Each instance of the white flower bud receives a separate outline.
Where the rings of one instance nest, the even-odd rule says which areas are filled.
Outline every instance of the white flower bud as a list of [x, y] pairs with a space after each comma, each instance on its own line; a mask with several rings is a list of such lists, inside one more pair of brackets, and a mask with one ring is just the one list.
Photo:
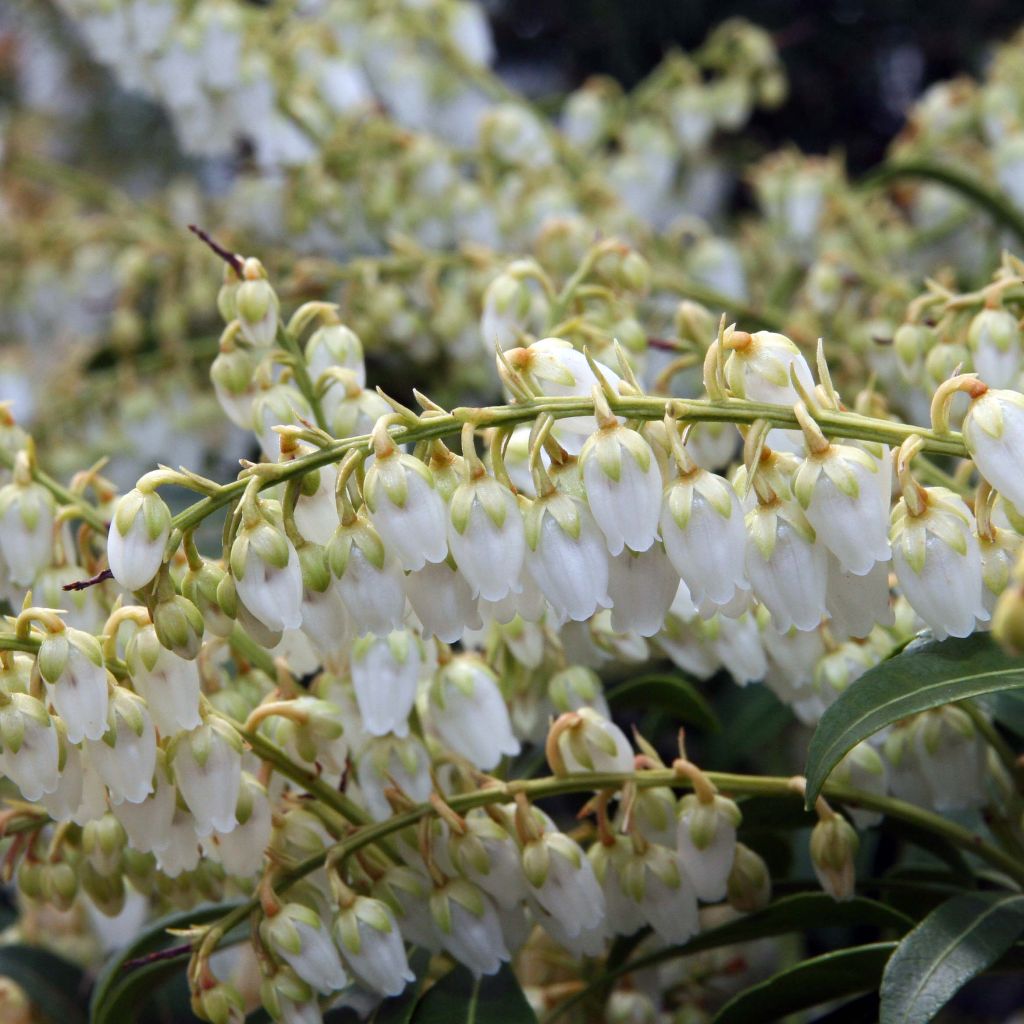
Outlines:
[[518, 588], [526, 551], [525, 528], [517, 499], [508, 488], [491, 477], [468, 478], [457, 487], [450, 501], [449, 543], [456, 562], [469, 584], [474, 596], [478, 594], [487, 601], [499, 601]]
[[175, 878], [182, 873], [194, 870], [200, 861], [200, 844], [194, 828], [194, 822], [187, 810], [176, 808], [167, 834], [168, 843], [156, 852], [157, 867], [161, 872], [171, 878]]
[[727, 480], [698, 468], [695, 472], [682, 476], [666, 487], [660, 519], [660, 528], [666, 552], [676, 571], [683, 579], [694, 602], [699, 606], [706, 600], [722, 606], [733, 599], [737, 589], [748, 589], [744, 565], [745, 534], [743, 515], [737, 495]]
[[466, 629], [480, 629], [482, 622], [470, 585], [462, 573], [445, 561], [437, 563], [429, 563], [419, 570], [409, 573], [405, 581], [406, 592], [414, 613], [421, 622], [424, 638], [436, 637], [444, 643], [454, 643], [461, 639]]
[[593, 670], [581, 665], [572, 665], [554, 674], [548, 682], [548, 696], [556, 711], [560, 713], [579, 710], [584, 707], [591, 707], [605, 719], [611, 719], [610, 711], [602, 690], [601, 678]]
[[188, 733], [182, 733], [175, 737], [169, 750], [169, 760], [179, 792], [192, 814], [196, 834], [202, 838], [215, 829], [222, 833], [231, 832], [236, 824], [236, 809], [241, 781], [242, 747], [236, 732], [218, 719], [212, 719]]
[[940, 639], [950, 636], [966, 637], [974, 630], [976, 621], [987, 621], [988, 614], [984, 607], [980, 551], [972, 527], [973, 516], [961, 498], [943, 487], [922, 489], [924, 505], [921, 515], [911, 515], [905, 494], [894, 508], [890, 533], [893, 550], [893, 563], [901, 590], [914, 609]]
[[284, 533], [267, 519], [260, 517], [242, 525], [232, 545], [230, 555], [230, 569], [235, 582], [238, 598], [252, 616], [272, 633], [300, 627], [302, 619], [303, 578], [298, 554]]
[[526, 896], [526, 883], [523, 877], [518, 846], [512, 834], [481, 810], [469, 812], [465, 820], [467, 828], [465, 833], [451, 832], [448, 838], [446, 853], [453, 871], [475, 883], [497, 903], [499, 907], [507, 910], [518, 906]]
[[494, 768], [505, 755], [512, 756], [519, 752], [520, 744], [513, 734], [510, 717], [495, 673], [481, 660], [469, 654], [454, 658], [440, 668], [430, 689], [430, 709], [432, 722], [445, 745], [484, 771]]
[[1022, 362], [1021, 331], [1016, 317], [1004, 308], [986, 308], [977, 313], [969, 325], [967, 340], [972, 353], [973, 364], [981, 379], [996, 388], [1012, 388], [1017, 382]]
[[440, 562], [448, 556], [447, 527], [447, 510], [435, 487], [430, 469], [420, 460], [405, 454], [393, 447], [389, 452], [380, 451], [367, 473], [363, 489], [364, 498], [373, 524], [387, 548], [395, 554], [405, 570], [418, 570], [427, 562]]
[[16, 784], [24, 799], [31, 802], [38, 801], [43, 795], [57, 790], [59, 783], [60, 748], [57, 729], [42, 703], [29, 695], [16, 692], [7, 696], [0, 708], [0, 770]]
[[435, 889], [430, 899], [431, 914], [443, 949], [465, 966], [477, 977], [497, 972], [503, 962], [511, 958], [503, 938], [500, 919], [492, 901], [476, 886], [464, 879], [447, 882], [443, 888]]
[[390, 908], [383, 901], [357, 895], [352, 904], [340, 910], [333, 926], [334, 939], [346, 966], [361, 983], [384, 996], [397, 996], [415, 976], [409, 967], [401, 934]]
[[415, 699], [421, 664], [420, 643], [416, 635], [407, 630], [400, 630], [383, 637], [368, 636], [360, 638], [353, 645], [351, 657], [351, 671], [355, 695], [364, 729], [369, 735], [380, 736], [392, 733], [399, 737], [407, 737], [409, 730], [408, 721]]
[[317, 382], [323, 374], [333, 367], [339, 367], [352, 371], [360, 389], [364, 388], [366, 380], [363, 348], [359, 337], [349, 328], [341, 324], [324, 324], [316, 329], [310, 337], [305, 347], [305, 356], [312, 381]]
[[32, 480], [24, 451], [17, 455], [14, 480], [0, 488], [0, 552], [3, 556], [10, 581], [21, 587], [30, 587], [37, 575], [52, 562], [55, 515], [55, 501], [49, 491]]
[[348, 984], [348, 977], [328, 930], [315, 912], [300, 903], [287, 903], [274, 916], [265, 916], [260, 925], [260, 938], [270, 952], [288, 965], [304, 981], [318, 991], [326, 995], [342, 989]]
[[687, 794], [679, 802], [678, 850], [681, 862], [694, 887], [697, 897], [706, 902], [717, 902], [725, 897], [727, 880], [731, 870], [736, 846], [736, 832], [741, 820], [741, 814], [736, 804], [730, 799], [717, 795], [708, 803], [704, 803], [694, 794]]
[[174, 816], [177, 793], [167, 769], [165, 757], [162, 751], [158, 751], [153, 781], [153, 790], [143, 801], [136, 803], [123, 802], [112, 806], [112, 812], [124, 828], [132, 848], [142, 853], [162, 851], [170, 845], [172, 837], [171, 828]]
[[56, 633], [48, 633], [41, 643], [37, 657], [40, 673], [47, 686], [48, 697], [67, 728], [69, 742], [77, 744], [84, 739], [97, 740], [107, 731], [108, 693], [108, 676], [99, 642], [91, 635], [75, 629], [68, 628]]
[[912, 731], [912, 741], [931, 797], [930, 804], [940, 812], [976, 807], [986, 802], [986, 745], [968, 714], [953, 704], [923, 714], [916, 719]]
[[[326, 465], [311, 473], [305, 474], [302, 479], [302, 485], [294, 510], [295, 525], [300, 535], [309, 543], [326, 546], [332, 539], [339, 525], [336, 500], [337, 468], [332, 465]], [[314, 451], [311, 447], [299, 445], [299, 455], [305, 455]]]
[[655, 636], [662, 628], [666, 617], [680, 586], [678, 574], [659, 542], [638, 555], [627, 548], [610, 559], [608, 593], [612, 602], [611, 617], [612, 628], [618, 632], [631, 632], [644, 637]]
[[566, 713], [553, 724], [552, 729], [557, 735], [557, 752], [562, 764], [552, 763], [551, 767], [558, 774], [589, 772], [632, 772], [634, 765], [634, 754], [628, 739], [619, 727], [590, 708], [584, 707], [576, 711]]
[[895, 620], [889, 589], [889, 560], [879, 561], [864, 575], [855, 575], [842, 567], [838, 559], [829, 552], [826, 607], [830, 620], [829, 628], [836, 639], [866, 637], [877, 624], [886, 627], [892, 626]]
[[725, 364], [725, 375], [729, 387], [736, 396], [757, 402], [776, 404], [792, 407], [801, 398], [791, 382], [791, 371], [795, 373], [800, 382], [808, 392], [813, 392], [814, 384], [810, 369], [802, 353], [790, 339], [779, 333], [760, 331], [751, 335], [735, 332], [739, 343], [731, 352]]
[[437, 953], [441, 948], [439, 938], [429, 908], [428, 893], [429, 887], [424, 875], [402, 865], [391, 865], [374, 885], [373, 895], [387, 904], [394, 914], [405, 941]]
[[155, 491], [143, 491], [137, 488], [129, 492], [120, 499], [111, 522], [108, 538], [107, 552], [109, 565], [116, 581], [127, 590], [136, 591], [148, 585], [156, 575], [163, 561], [165, 547], [170, 533], [171, 516], [168, 507]]
[[854, 860], [859, 844], [859, 839], [855, 830], [842, 816], [834, 813], [829, 817], [819, 821], [812, 831], [810, 843], [811, 862], [816, 876], [824, 891], [838, 901], [851, 900], [855, 894], [855, 869]]
[[761, 503], [746, 516], [747, 540], [745, 562], [747, 575], [755, 595], [770, 611], [774, 625], [782, 633], [794, 626], [801, 630], [812, 630], [818, 626], [825, 611], [827, 561], [825, 548], [815, 543], [814, 532], [794, 503], [776, 501], [766, 504]]
[[526, 516], [527, 563], [530, 573], [558, 616], [576, 621], [588, 620], [599, 607], [609, 607], [611, 599], [607, 592], [609, 571], [607, 547], [604, 538], [586, 505], [578, 497], [554, 492], [535, 500]]
[[613, 420], [602, 426], [586, 441], [580, 454], [580, 463], [589, 507], [604, 535], [611, 555], [619, 555], [624, 546], [641, 553], [651, 547], [657, 535], [661, 503], [662, 485], [660, 469], [649, 444], [641, 435]]
[[150, 625], [138, 630], [129, 640], [125, 656], [133, 687], [145, 700], [156, 727], [165, 737], [182, 730], [191, 729], [199, 725], [200, 674], [197, 662], [179, 657], [160, 644], [154, 626]]
[[251, 429], [253, 421], [253, 403], [257, 392], [254, 378], [257, 361], [249, 351], [221, 338], [221, 350], [211, 365], [210, 374], [215, 394], [222, 409], [230, 421], [243, 430]]
[[87, 740], [86, 747], [90, 761], [110, 791], [110, 801], [113, 806], [121, 802], [140, 803], [153, 791], [153, 781], [156, 764], [156, 736], [154, 727], [143, 700], [121, 687], [114, 687], [108, 713], [108, 728], [103, 738], [97, 741]]
[[[886, 763], [871, 744], [866, 741], [858, 744], [843, 757], [833, 770], [829, 778], [836, 783], [849, 785], [874, 795], [883, 796], [889, 791], [889, 773]], [[846, 806], [845, 810], [849, 813], [856, 827], [862, 829], [877, 826], [883, 819], [883, 813], [854, 806]]]
[[523, 846], [522, 863], [530, 900], [560, 922], [569, 938], [602, 925], [605, 915], [603, 894], [590, 861], [576, 842], [562, 832], [550, 831], [530, 840]]
[[264, 788], [253, 776], [243, 772], [241, 779], [241, 787], [236, 813], [238, 824], [228, 833], [215, 831], [202, 840], [204, 849], [209, 853], [214, 852], [228, 874], [240, 878], [249, 878], [259, 872], [264, 862], [265, 851], [270, 842], [273, 829], [271, 806]]
[[819, 540], [837, 557], [844, 568], [857, 575], [867, 574], [878, 561], [888, 560], [891, 552], [887, 535], [891, 473], [889, 459], [879, 462], [862, 449], [847, 445], [832, 443], [821, 451], [810, 450], [797, 472], [793, 484], [794, 493]]
[[309, 420], [313, 417], [308, 402], [300, 391], [290, 384], [277, 383], [259, 392], [252, 402], [252, 416], [247, 426], [254, 431], [267, 461], [276, 462], [281, 454], [281, 435], [272, 429], [276, 426], [298, 424], [301, 419]]
[[387, 634], [400, 627], [405, 617], [406, 599], [402, 570], [396, 558], [384, 546], [377, 532], [360, 513], [351, 523], [340, 526], [328, 549], [328, 558], [332, 573], [338, 578], [338, 588], [359, 634], [373, 633], [379, 636]]
[[504, 272], [494, 277], [483, 294], [480, 330], [481, 341], [486, 353], [492, 354], [496, 345], [505, 351], [514, 346], [522, 335], [531, 309], [531, 298], [528, 283], [515, 275]]
[[962, 430], [965, 443], [981, 475], [1024, 515], [1024, 395], [1014, 391], [988, 389], [972, 401], [964, 418]]
[[259, 260], [249, 257], [243, 263], [243, 279], [236, 289], [234, 297], [235, 312], [247, 340], [256, 347], [265, 348], [273, 344], [278, 326], [279, 300], [267, 277], [266, 272]]

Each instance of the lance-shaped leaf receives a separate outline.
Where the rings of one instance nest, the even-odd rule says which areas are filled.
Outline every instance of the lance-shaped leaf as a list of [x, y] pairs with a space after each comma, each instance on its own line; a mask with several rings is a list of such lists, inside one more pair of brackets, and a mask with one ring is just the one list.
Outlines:
[[692, 723], [706, 730], [716, 732], [720, 730], [720, 724], [712, 708], [694, 685], [680, 673], [665, 672], [640, 675], [611, 686], [607, 693], [608, 702], [614, 708], [645, 708], [658, 707], [670, 712], [681, 721]]
[[1024, 930], [1024, 895], [986, 892], [960, 894], [940, 905], [903, 938], [884, 971], [881, 988], [881, 1024], [924, 1024], [932, 1019], [963, 985], [988, 968], [1005, 953]]
[[806, 803], [811, 806], [829, 774], [842, 757], [858, 743], [902, 718], [950, 703], [987, 694], [1024, 687], [1024, 658], [1008, 656], [996, 645], [988, 633], [977, 633], [964, 639], [952, 638], [942, 641], [913, 642], [898, 654], [865, 673], [831, 705], [822, 718], [810, 743], [805, 774], [807, 778]]

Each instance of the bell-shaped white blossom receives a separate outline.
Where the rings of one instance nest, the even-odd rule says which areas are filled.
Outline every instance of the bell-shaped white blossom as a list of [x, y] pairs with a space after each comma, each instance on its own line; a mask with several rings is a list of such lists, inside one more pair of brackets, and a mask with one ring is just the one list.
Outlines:
[[196, 834], [193, 820], [188, 811], [179, 807], [175, 808], [170, 827], [165, 834], [168, 842], [155, 852], [158, 869], [170, 878], [174, 878], [185, 872], [194, 870], [200, 861], [201, 852], [199, 839]]
[[326, 995], [344, 988], [348, 983], [348, 977], [329, 931], [316, 913], [301, 903], [287, 903], [272, 915], [265, 915], [260, 925], [260, 937], [268, 950], [290, 966], [296, 974], [317, 991]]
[[976, 622], [989, 619], [984, 606], [980, 550], [972, 528], [974, 516], [960, 497], [944, 488], [934, 487], [923, 490], [917, 500], [923, 503], [918, 514], [913, 514], [905, 495], [894, 508], [890, 533], [893, 551], [893, 563], [901, 590], [913, 608], [940, 639], [950, 636], [967, 636], [974, 630]]
[[305, 346], [305, 356], [311, 378], [316, 381], [334, 366], [349, 370], [355, 374], [360, 388], [365, 387], [366, 379], [362, 344], [357, 334], [344, 325], [327, 323], [317, 328], [310, 337]]
[[556, 737], [555, 750], [558, 763], [552, 762], [551, 767], [559, 774], [589, 772], [632, 772], [634, 763], [633, 749], [625, 735], [617, 725], [590, 708], [582, 706], [578, 711], [568, 712], [556, 721], [552, 728], [552, 735]]
[[156, 761], [156, 735], [154, 725], [143, 700], [121, 687], [116, 687], [111, 697], [108, 715], [108, 729], [101, 740], [86, 740], [89, 759], [109, 790], [111, 804], [115, 805], [122, 802], [141, 803], [152, 792]]
[[988, 389], [972, 401], [964, 418], [962, 429], [964, 441], [981, 475], [1024, 515], [1024, 395], [1016, 391]]
[[262, 516], [242, 526], [231, 547], [230, 566], [235, 582], [238, 598], [252, 616], [272, 632], [300, 628], [302, 620], [303, 579], [298, 553], [283, 532]]
[[386, 903], [393, 913], [403, 937], [410, 944], [420, 946], [434, 953], [440, 952], [441, 944], [429, 907], [429, 884], [424, 874], [403, 865], [391, 864], [373, 886], [372, 895]]
[[355, 896], [352, 904], [341, 908], [334, 922], [333, 931], [335, 942], [345, 964], [358, 981], [373, 991], [385, 996], [397, 996], [415, 976], [409, 967], [401, 932], [390, 909], [383, 901], [363, 896]]
[[994, 388], [1012, 388], [1017, 384], [1022, 364], [1022, 339], [1017, 317], [1005, 308], [986, 308], [979, 311], [972, 320], [968, 329], [967, 341], [970, 349], [974, 367], [981, 379]]
[[843, 567], [858, 576], [868, 573], [878, 561], [887, 560], [891, 552], [887, 534], [891, 472], [888, 458], [880, 462], [863, 449], [843, 444], [829, 444], [822, 451], [810, 451], [794, 477], [793, 490], [819, 541], [837, 557]]
[[862, 638], [867, 636], [876, 625], [891, 626], [895, 621], [889, 586], [889, 560], [879, 561], [864, 575], [856, 575], [843, 568], [836, 556], [829, 552], [826, 607], [830, 620], [830, 629], [837, 640], [849, 637]]
[[292, 384], [276, 383], [258, 392], [253, 400], [251, 420], [248, 425], [255, 433], [263, 453], [268, 461], [277, 462], [281, 452], [281, 435], [273, 429], [277, 425], [298, 425], [301, 420], [309, 420], [312, 414], [307, 401], [301, 392]]
[[508, 710], [499, 686], [498, 677], [482, 660], [467, 655], [454, 658], [440, 668], [430, 689], [430, 703], [431, 721], [446, 746], [484, 771], [494, 768], [504, 756], [518, 754], [521, 745], [513, 732]]
[[198, 662], [180, 657], [160, 644], [154, 626], [140, 628], [129, 641], [125, 657], [134, 689], [145, 700], [155, 726], [165, 736], [173, 735], [180, 730], [189, 730], [199, 725], [200, 676]]
[[649, 444], [637, 431], [621, 426], [613, 416], [586, 441], [580, 455], [580, 462], [587, 500], [593, 516], [605, 536], [610, 554], [617, 555], [625, 548], [641, 553], [651, 547], [657, 535], [661, 506], [662, 484], [660, 469]]
[[[294, 513], [295, 526], [301, 536], [311, 544], [326, 545], [331, 541], [339, 524], [335, 492], [337, 483], [337, 467], [327, 464], [303, 477], [302, 488], [295, 504]], [[301, 455], [313, 451], [312, 446], [300, 446]]]
[[511, 958], [503, 938], [499, 916], [492, 901], [482, 891], [467, 880], [459, 879], [448, 883], [432, 895], [430, 904], [436, 931], [443, 949], [477, 976], [493, 974], [499, 970], [502, 963]]
[[457, 565], [469, 584], [472, 593], [488, 601], [499, 601], [519, 588], [526, 550], [524, 522], [517, 499], [508, 488], [487, 475], [468, 479], [457, 487], [450, 501], [449, 543]]
[[482, 622], [472, 590], [463, 573], [445, 561], [437, 563], [429, 563], [419, 570], [409, 573], [404, 583], [409, 602], [422, 627], [424, 638], [436, 637], [444, 643], [454, 643], [461, 639], [466, 629], [481, 628]]
[[236, 826], [236, 809], [241, 781], [242, 747], [237, 733], [214, 717], [188, 733], [176, 735], [170, 751], [170, 760], [176, 785], [193, 818], [196, 834], [201, 837], [209, 835], [213, 829], [226, 834]]
[[981, 806], [986, 800], [986, 744], [969, 715], [956, 705], [950, 705], [925, 713], [915, 720], [912, 736], [918, 758], [931, 798], [931, 806], [941, 813]]
[[72, 743], [80, 743], [83, 739], [98, 740], [107, 730], [108, 696], [110, 685], [99, 642], [92, 636], [71, 627], [45, 636], [40, 646], [38, 657], [39, 672], [47, 686], [47, 695], [66, 726], [68, 739]]
[[522, 853], [523, 870], [527, 881], [529, 898], [560, 922], [570, 938], [602, 924], [605, 913], [603, 896], [591, 863], [576, 842], [561, 832], [551, 831], [532, 839], [525, 844]]
[[53, 793], [58, 787], [60, 774], [59, 767], [60, 754], [57, 728], [41, 702], [26, 693], [3, 694], [3, 702], [0, 706], [0, 770], [16, 784], [25, 800], [32, 802], [39, 800], [45, 793]]
[[680, 585], [678, 574], [659, 542], [638, 555], [627, 548], [610, 559], [608, 593], [612, 602], [611, 619], [613, 629], [619, 632], [630, 632], [646, 637], [653, 636], [660, 631]]
[[433, 787], [430, 772], [430, 759], [422, 743], [414, 735], [401, 738], [390, 735], [372, 739], [363, 749], [356, 762], [356, 775], [363, 804], [376, 822], [386, 820], [393, 813], [384, 791], [396, 783], [407, 796], [417, 802], [426, 801]]
[[814, 384], [810, 369], [804, 356], [790, 339], [778, 333], [767, 331], [758, 331], [751, 335], [735, 331], [733, 347], [725, 364], [725, 378], [735, 396], [753, 401], [791, 406], [801, 399], [791, 380], [791, 373], [795, 375], [806, 390], [812, 393]]
[[746, 548], [746, 572], [755, 595], [769, 610], [776, 628], [783, 632], [795, 625], [799, 630], [810, 630], [816, 628], [825, 612], [825, 600], [827, 576], [827, 558], [824, 546], [816, 543], [814, 533], [801, 512], [794, 504], [776, 501], [759, 504], [745, 516], [748, 538]]
[[677, 847], [682, 865], [692, 882], [697, 896], [705, 902], [716, 902], [724, 898], [726, 891], [726, 882], [732, 866], [736, 845], [736, 831], [741, 819], [739, 808], [732, 800], [716, 795], [710, 801], [702, 802], [696, 794], [689, 794], [681, 799], [678, 812], [679, 822]]
[[685, 583], [694, 602], [700, 606], [705, 600], [723, 606], [733, 599], [737, 589], [748, 589], [745, 571], [744, 556], [746, 538], [743, 515], [737, 495], [727, 480], [697, 467], [693, 472], [682, 475], [666, 487], [660, 519], [660, 529], [666, 552], [674, 567]]
[[414, 634], [407, 630], [399, 630], [385, 637], [365, 636], [354, 642], [351, 655], [351, 671], [355, 695], [364, 730], [372, 736], [395, 735], [403, 738], [409, 733], [408, 719], [414, 704], [421, 665], [420, 642]]
[[510, 909], [520, 904], [526, 895], [526, 883], [523, 877], [518, 846], [511, 832], [481, 810], [471, 812], [465, 819], [466, 830], [462, 832], [445, 829], [447, 841], [443, 848], [445, 861], [453, 873], [466, 877], [491, 897], [501, 909]]
[[25, 453], [21, 452], [17, 457], [14, 480], [0, 488], [0, 551], [6, 564], [7, 574], [12, 582], [21, 587], [31, 587], [36, 575], [53, 561], [54, 532], [56, 507], [54, 498], [47, 489], [32, 479]]
[[264, 787], [252, 776], [243, 771], [238, 804], [236, 810], [237, 825], [229, 832], [214, 831], [202, 839], [203, 849], [218, 859], [228, 874], [240, 878], [250, 878], [263, 867], [265, 852], [271, 838], [273, 827], [271, 806]]
[[611, 599], [607, 592], [609, 571], [607, 547], [603, 536], [585, 503], [575, 496], [553, 492], [534, 501], [526, 517], [527, 565], [530, 573], [558, 616], [576, 621], [586, 620], [600, 607], [610, 607]]
[[328, 558], [332, 573], [338, 578], [338, 587], [358, 634], [374, 633], [379, 636], [388, 634], [401, 626], [406, 610], [406, 597], [402, 569], [394, 555], [385, 548], [378, 532], [359, 514], [351, 522], [340, 526], [328, 549]]
[[118, 502], [108, 533], [107, 552], [109, 567], [116, 581], [127, 590], [136, 591], [148, 585], [156, 575], [162, 563], [171, 525], [171, 516], [168, 507], [155, 491], [136, 488], [124, 495]]
[[169, 774], [163, 752], [158, 750], [152, 791], [143, 801], [136, 803], [123, 802], [112, 806], [112, 812], [124, 828], [132, 848], [142, 853], [158, 852], [167, 848], [172, 840], [171, 826], [174, 817], [177, 793]]

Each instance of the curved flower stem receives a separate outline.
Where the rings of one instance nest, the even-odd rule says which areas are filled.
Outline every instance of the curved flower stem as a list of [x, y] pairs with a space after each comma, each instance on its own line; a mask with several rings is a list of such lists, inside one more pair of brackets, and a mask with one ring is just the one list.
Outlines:
[[[1019, 888], [1024, 888], [1024, 862], [994, 846], [975, 833], [935, 813], [901, 800], [864, 791], [848, 785], [829, 782], [824, 785], [821, 792], [833, 801], [883, 813], [938, 835], [997, 869]], [[671, 768], [627, 773], [586, 773], [563, 778], [551, 777], [494, 784], [479, 790], [450, 797], [446, 805], [460, 815], [472, 809], [510, 800], [521, 794], [532, 801], [558, 795], [620, 789], [629, 782], [639, 788], [659, 787], [688, 788], [691, 780], [678, 776]], [[276, 887], [279, 893], [322, 866], [328, 858], [337, 866], [366, 846], [386, 840], [391, 834], [416, 825], [424, 817], [437, 813], [436, 807], [428, 801], [385, 821], [366, 826], [324, 852], [308, 858], [276, 876]], [[757, 795], [802, 800], [790, 777], [762, 777], [707, 771], [707, 778], [722, 791], [735, 795]], [[209, 957], [223, 937], [260, 905], [257, 897], [231, 911], [208, 929], [196, 949], [196, 957]]]
[[883, 185], [894, 179], [909, 177], [931, 180], [947, 186], [986, 210], [1000, 224], [1013, 232], [1019, 243], [1024, 244], [1024, 216], [1001, 194], [980, 181], [975, 176], [925, 158], [892, 161], [882, 164], [861, 182], [862, 187], [871, 188]]
[[[537, 398], [509, 405], [478, 408], [459, 407], [446, 414], [434, 414], [422, 418], [416, 423], [390, 431], [391, 440], [396, 444], [414, 443], [459, 433], [466, 422], [478, 427], [511, 426], [532, 421], [546, 412], [555, 419], [594, 414], [593, 398], [564, 398]], [[683, 422], [721, 422], [747, 426], [761, 419], [773, 426], [799, 428], [796, 415], [790, 407], [731, 398], [721, 400], [668, 398], [652, 396], [629, 396], [611, 403], [613, 412], [626, 418], [646, 421], [661, 420], [668, 411]], [[844, 411], [821, 410], [814, 420], [826, 436], [852, 438], [898, 446], [912, 434], [922, 438], [922, 451], [963, 458], [969, 457], [960, 433], [939, 434], [928, 428], [904, 424]], [[341, 460], [351, 450], [371, 451], [371, 435], [360, 435], [338, 440], [304, 457], [275, 465], [273, 473], [267, 473], [260, 486], [270, 486]], [[191, 530], [202, 520], [243, 493], [249, 481], [246, 477], [223, 484], [218, 494], [201, 499], [175, 516], [171, 523], [179, 531]]]
[[[78, 518], [87, 523], [99, 533], [104, 534], [108, 531], [108, 524], [92, 504], [82, 497], [74, 493], [37, 466], [33, 460], [30, 470], [33, 480], [48, 490], [58, 502], [68, 507], [72, 518]], [[12, 470], [15, 462], [15, 455], [0, 448], [0, 464]]]

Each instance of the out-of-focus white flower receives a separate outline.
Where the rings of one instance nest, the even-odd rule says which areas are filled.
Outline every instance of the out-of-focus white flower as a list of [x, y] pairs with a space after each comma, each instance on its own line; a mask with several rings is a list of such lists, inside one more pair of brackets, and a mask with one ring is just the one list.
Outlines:
[[80, 743], [83, 739], [98, 740], [107, 730], [108, 693], [110, 686], [100, 644], [95, 637], [76, 629], [68, 628], [55, 632], [50, 632], [42, 640], [37, 658], [40, 674], [47, 686], [47, 694], [66, 727], [70, 743]]
[[328, 930], [314, 911], [299, 903], [287, 903], [274, 914], [265, 916], [260, 925], [260, 936], [267, 949], [290, 966], [298, 976], [319, 992], [326, 994], [341, 990], [348, 984], [348, 977]]
[[364, 728], [369, 735], [380, 736], [390, 733], [400, 737], [409, 735], [408, 718], [414, 704], [421, 663], [419, 640], [409, 630], [399, 630], [384, 637], [364, 636], [354, 643], [351, 655], [351, 671], [356, 699]]
[[390, 909], [383, 901], [363, 896], [355, 896], [351, 904], [340, 909], [333, 926], [334, 939], [346, 965], [357, 979], [372, 990], [386, 996], [397, 996], [415, 976], [409, 967], [401, 933]]
[[169, 759], [178, 789], [192, 814], [196, 834], [203, 838], [215, 829], [222, 833], [231, 832], [236, 824], [236, 808], [241, 780], [242, 744], [237, 732], [217, 718], [213, 718], [189, 732], [178, 734], [171, 743]]

